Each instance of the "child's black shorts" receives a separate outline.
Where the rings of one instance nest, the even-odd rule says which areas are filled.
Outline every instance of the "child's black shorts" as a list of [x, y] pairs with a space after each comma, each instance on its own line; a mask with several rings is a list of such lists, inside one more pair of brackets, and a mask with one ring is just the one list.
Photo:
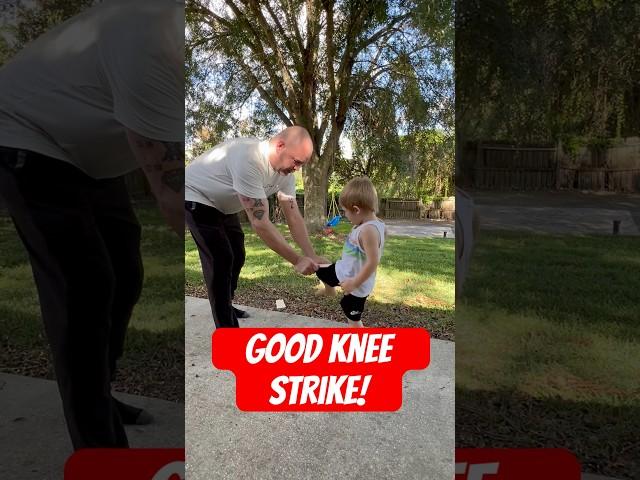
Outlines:
[[[359, 321], [363, 312], [367, 297], [358, 297], [348, 294], [341, 299], [340, 304], [347, 318], [353, 321]], [[338, 286], [340, 282], [336, 275], [335, 263], [325, 267], [319, 267], [316, 273], [317, 277], [323, 282], [332, 287]]]

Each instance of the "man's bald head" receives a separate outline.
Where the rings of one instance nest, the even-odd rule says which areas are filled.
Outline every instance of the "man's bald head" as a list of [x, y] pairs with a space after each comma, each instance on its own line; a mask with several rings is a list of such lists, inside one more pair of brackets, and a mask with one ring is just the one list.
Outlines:
[[300, 126], [292, 126], [286, 128], [275, 136], [270, 140], [271, 150], [271, 154], [269, 160], [273, 168], [282, 175], [287, 175], [294, 172], [310, 161], [313, 151], [313, 142], [309, 133], [306, 129]]

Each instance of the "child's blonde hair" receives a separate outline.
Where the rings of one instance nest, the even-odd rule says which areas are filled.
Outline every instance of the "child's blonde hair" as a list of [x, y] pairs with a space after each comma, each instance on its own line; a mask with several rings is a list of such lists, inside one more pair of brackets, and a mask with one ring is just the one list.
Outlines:
[[352, 179], [346, 184], [341, 193], [339, 198], [339, 202], [342, 207], [353, 211], [355, 206], [377, 213], [378, 209], [378, 198], [376, 190], [369, 177], [357, 177]]

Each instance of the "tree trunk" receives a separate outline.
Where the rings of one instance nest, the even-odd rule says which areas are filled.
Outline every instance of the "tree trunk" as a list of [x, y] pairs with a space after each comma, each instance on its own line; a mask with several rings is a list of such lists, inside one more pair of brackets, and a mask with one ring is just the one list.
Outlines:
[[330, 165], [330, 162], [326, 155], [319, 156], [314, 152], [312, 160], [303, 170], [303, 177], [305, 194], [304, 201], [304, 213], [306, 226], [310, 232], [320, 232], [326, 223], [326, 212], [328, 181], [327, 172]]

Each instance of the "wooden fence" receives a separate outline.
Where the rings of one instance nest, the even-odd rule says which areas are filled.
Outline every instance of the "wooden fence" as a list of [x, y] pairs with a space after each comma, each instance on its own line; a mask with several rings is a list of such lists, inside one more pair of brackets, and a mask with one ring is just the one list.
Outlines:
[[421, 210], [422, 202], [419, 200], [412, 200], [391, 198], [389, 199], [380, 199], [379, 206], [379, 213], [382, 218], [393, 219], [419, 219], [421, 215]]
[[426, 205], [421, 200], [409, 199], [398, 199], [394, 198], [388, 199], [384, 198], [380, 200], [380, 210], [379, 214], [381, 218], [390, 219], [424, 219], [441, 220], [439, 219], [453, 220], [455, 213], [455, 197], [451, 197], [443, 200], [436, 200]]
[[[402, 219], [409, 220], [432, 219], [440, 219], [453, 220], [455, 213], [455, 197], [450, 198], [433, 202], [427, 206], [420, 200], [413, 199], [383, 198], [379, 199], [379, 210], [378, 214], [381, 218], [388, 219]], [[273, 222], [284, 222], [284, 218], [275, 205], [277, 205], [273, 196], [269, 200], [269, 209], [270, 217]], [[299, 193], [296, 197], [298, 207], [304, 217], [304, 195]], [[241, 222], [248, 222], [245, 212], [240, 212], [240, 218]], [[330, 205], [330, 200], [328, 200], [327, 209], [329, 213]]]
[[466, 154], [475, 154], [473, 165], [473, 187], [480, 189], [501, 190], [546, 190], [563, 188], [598, 191], [640, 192], [640, 159], [640, 144], [632, 137], [603, 151], [591, 150], [585, 147], [571, 157], [564, 153], [561, 146], [517, 146], [486, 143], [478, 143], [474, 152], [468, 149]]
[[474, 186], [481, 189], [504, 190], [508, 189], [527, 190], [546, 190], [556, 187], [557, 179], [558, 161], [555, 147], [522, 147], [485, 144], [479, 143], [477, 149], [474, 170]]
[[618, 169], [594, 168], [590, 169], [580, 168], [559, 168], [559, 184], [560, 188], [567, 188], [583, 190], [627, 192], [635, 192], [640, 191], [640, 169]]

